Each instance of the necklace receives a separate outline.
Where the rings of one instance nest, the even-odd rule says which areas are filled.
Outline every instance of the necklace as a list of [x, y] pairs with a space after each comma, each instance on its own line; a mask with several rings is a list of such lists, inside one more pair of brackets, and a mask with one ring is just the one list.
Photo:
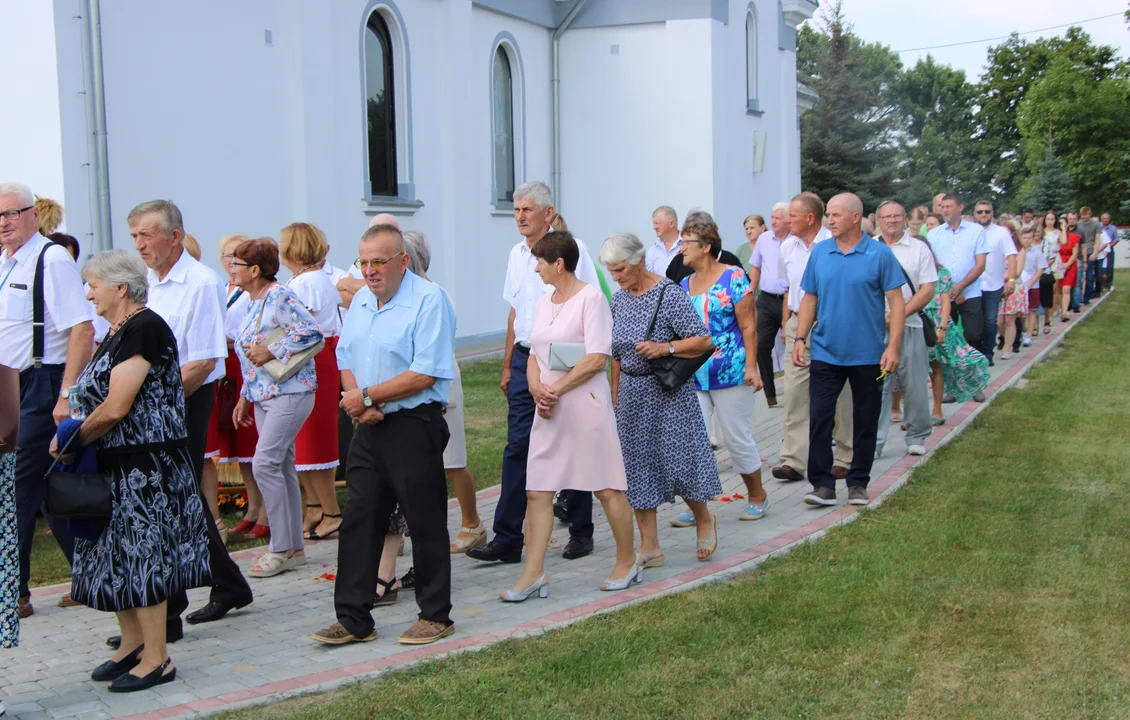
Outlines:
[[140, 312], [146, 308], [143, 304], [129, 313], [111, 328], [108, 335], [109, 337], [117, 333], [125, 323]]
[[570, 288], [570, 294], [568, 297], [562, 296], [561, 303], [557, 304], [551, 303], [551, 319], [550, 324], [551, 326], [560, 314], [563, 308], [565, 303], [572, 295], [572, 293], [577, 284], [578, 280], [574, 277], [574, 281]]

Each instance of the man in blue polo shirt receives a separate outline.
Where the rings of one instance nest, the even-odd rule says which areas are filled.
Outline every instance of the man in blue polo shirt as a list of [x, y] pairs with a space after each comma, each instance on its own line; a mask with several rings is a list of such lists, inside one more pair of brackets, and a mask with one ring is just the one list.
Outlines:
[[[970, 345], [988, 357], [992, 356], [985, 344], [995, 342], [995, 338], [985, 338], [985, 321], [981, 296], [982, 292], [979, 280], [985, 269], [989, 248], [984, 229], [975, 223], [963, 219], [964, 203], [959, 195], [951, 193], [944, 196], [941, 205], [941, 213], [945, 222], [928, 233], [928, 239], [938, 260], [952, 275], [954, 286], [950, 294], [962, 323], [965, 338]], [[978, 402], [985, 398], [978, 392]]]
[[857, 195], [846, 193], [832, 197], [827, 206], [828, 226], [835, 240], [814, 245], [800, 285], [804, 291], [793, 354], [793, 363], [803, 367], [806, 344], [810, 349], [810, 408], [808, 473], [814, 489], [803, 499], [810, 505], [836, 505], [832, 436], [837, 400], [846, 383], [850, 383], [853, 408], [853, 462], [846, 478], [849, 504], [868, 505], [867, 487], [875, 453], [878, 420], [881, 412], [883, 377], [897, 370], [905, 317], [905, 303], [901, 288], [906, 282], [893, 252], [884, 244], [862, 233], [863, 206]]

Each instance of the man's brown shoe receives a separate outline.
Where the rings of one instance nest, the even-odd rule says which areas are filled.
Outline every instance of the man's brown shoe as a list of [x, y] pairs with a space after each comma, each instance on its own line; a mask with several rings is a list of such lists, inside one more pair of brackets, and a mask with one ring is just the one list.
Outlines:
[[340, 623], [336, 622], [328, 628], [315, 633], [311, 635], [312, 639], [318, 642], [329, 645], [342, 645], [357, 642], [367, 642], [375, 640], [377, 636], [375, 631], [371, 632], [368, 636], [362, 638], [354, 635], [349, 631]]
[[411, 645], [423, 645], [432, 643], [452, 634], [454, 630], [454, 624], [447, 625], [421, 619], [401, 635], [398, 640], [400, 644]]
[[70, 592], [63, 594], [57, 605], [61, 608], [66, 608], [80, 606], [80, 603], [72, 599]]
[[772, 469], [772, 475], [779, 480], [790, 481], [800, 481], [804, 479], [804, 477], [800, 472], [788, 465], [781, 465]]
[[831, 473], [835, 479], [841, 480], [847, 478], [850, 469], [842, 466], [834, 465], [831, 471]]
[[34, 608], [30, 600], [30, 596], [18, 598], [18, 614], [20, 619], [28, 618], [34, 614]]

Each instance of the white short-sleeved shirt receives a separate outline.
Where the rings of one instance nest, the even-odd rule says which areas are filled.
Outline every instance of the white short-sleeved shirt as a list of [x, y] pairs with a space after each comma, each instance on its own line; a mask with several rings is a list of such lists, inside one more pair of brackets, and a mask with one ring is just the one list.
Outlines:
[[658, 275], [665, 276], [667, 270], [675, 256], [680, 253], [682, 246], [681, 235], [668, 251], [662, 239], [657, 239], [647, 250], [645, 254], [645, 266], [647, 270]]
[[[336, 291], [337, 283], [342, 279], [350, 276], [348, 271], [335, 266], [327, 260], [324, 264], [322, 270], [328, 276]], [[339, 303], [337, 309], [339, 328], [344, 325], [344, 321], [347, 314], [348, 310], [340, 305], [341, 300], [339, 292], [337, 302]]]
[[778, 274], [783, 284], [787, 285], [788, 299], [788, 305], [791, 312], [796, 313], [800, 311], [801, 302], [805, 294], [801, 287], [801, 281], [811, 253], [811, 248], [820, 242], [833, 238], [832, 233], [825, 227], [821, 227], [818, 231], [811, 246], [806, 246], [803, 240], [791, 234], [781, 245], [779, 253], [779, 263]]
[[985, 269], [981, 276], [980, 281], [982, 291], [994, 291], [1002, 289], [1005, 283], [1005, 277], [1008, 257], [1017, 255], [1017, 249], [1013, 242], [1011, 234], [1008, 229], [993, 222], [985, 230], [986, 241], [988, 248]]
[[22, 371], [33, 366], [33, 299], [35, 270], [44, 247], [49, 246], [44, 257], [44, 365], [65, 365], [71, 327], [92, 320], [93, 315], [90, 303], [85, 298], [84, 284], [77, 265], [68, 250], [36, 233], [13, 254], [5, 250], [0, 261], [0, 363]]
[[[529, 347], [536, 305], [539, 298], [547, 292], [552, 291], [552, 287], [543, 283], [535, 271], [537, 260], [532, 254], [526, 240], [524, 238], [514, 246], [509, 254], [507, 270], [503, 290], [503, 297], [515, 311], [514, 330], [516, 343]], [[575, 274], [579, 280], [600, 289], [600, 284], [595, 267], [584, 242], [578, 240], [579, 258]]]
[[[935, 262], [932, 253], [925, 243], [905, 233], [899, 241], [889, 246], [899, 263], [911, 280], [916, 291], [926, 283], [935, 283], [939, 280]], [[905, 326], [913, 328], [922, 328], [922, 319], [915, 313], [906, 315]], [[902, 290], [904, 301], [909, 302], [913, 295], [908, 285], [904, 284]]]
[[1041, 274], [1044, 269], [1048, 267], [1048, 263], [1039, 246], [1034, 246], [1027, 249], [1024, 265], [1020, 277], [1020, 283], [1026, 287], [1036, 275]]
[[332, 337], [338, 335], [341, 325], [337, 310], [340, 302], [340, 296], [327, 273], [315, 269], [290, 278], [287, 285], [298, 297], [315, 318], [324, 337]]
[[162, 281], [151, 268], [148, 273], [149, 289], [148, 307], [162, 317], [170, 327], [177, 340], [180, 364], [212, 359], [216, 360], [216, 366], [205, 380], [205, 385], [226, 375], [224, 360], [227, 356], [225, 329], [226, 284], [222, 284], [217, 274], [182, 250], [181, 255]]

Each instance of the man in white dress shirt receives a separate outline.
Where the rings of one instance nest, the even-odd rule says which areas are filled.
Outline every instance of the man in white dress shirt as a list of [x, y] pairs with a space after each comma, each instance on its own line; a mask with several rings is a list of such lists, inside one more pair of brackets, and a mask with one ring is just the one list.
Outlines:
[[[549, 223], [555, 213], [551, 191], [543, 182], [525, 183], [514, 192], [514, 210], [519, 232], [524, 238], [511, 249], [502, 296], [511, 307], [508, 318], [503, 367], [500, 386], [509, 399], [508, 440], [503, 456], [502, 487], [494, 518], [494, 537], [486, 546], [468, 549], [467, 556], [484, 561], [520, 562], [524, 538], [523, 527], [526, 509], [526, 466], [529, 448], [529, 437], [536, 408], [526, 377], [535, 307], [538, 299], [553, 288], [544, 284], [534, 270], [537, 262], [530, 249], [551, 230]], [[588, 492], [569, 490], [562, 492], [570, 524], [570, 540], [563, 554], [567, 560], [589, 555], [593, 550], [592, 495]], [[577, 277], [583, 282], [600, 288], [594, 264], [584, 243], [577, 242], [580, 255], [576, 270]]]
[[[181, 244], [184, 234], [182, 215], [175, 204], [166, 200], [152, 200], [139, 205], [128, 213], [127, 220], [136, 248], [149, 270], [149, 296], [147, 306], [167, 322], [177, 340], [185, 402], [188, 451], [199, 482], [202, 475], [207, 431], [215, 395], [213, 382], [225, 376], [226, 340], [224, 329], [226, 289], [216, 273], [191, 257]], [[193, 624], [221, 619], [228, 611], [251, 604], [252, 593], [239, 569], [231, 559], [214, 523], [206, 522], [213, 585], [208, 605], [186, 617]], [[184, 591], [169, 598], [167, 630], [170, 642], [183, 633], [179, 615], [189, 606]]]
[[674, 209], [669, 206], [661, 206], [654, 211], [652, 217], [654, 231], [658, 240], [650, 246], [645, 254], [645, 265], [647, 270], [664, 277], [671, 262], [681, 251], [681, 239], [678, 227], [677, 214]]
[[775, 204], [771, 213], [771, 228], [760, 235], [750, 256], [749, 283], [758, 289], [756, 305], [757, 309], [758, 367], [763, 383], [767, 403], [770, 408], [778, 407], [773, 364], [773, 353], [777, 335], [784, 326], [783, 301], [789, 284], [778, 275], [781, 244], [790, 237], [790, 225], [788, 215], [789, 204], [783, 202]]
[[[812, 192], [803, 192], [794, 197], [790, 203], [788, 212], [791, 234], [780, 246], [778, 276], [786, 286], [783, 311], [783, 317], [786, 348], [792, 348], [795, 342], [801, 302], [804, 294], [800, 283], [814, 244], [833, 238], [832, 233], [822, 225], [825, 204]], [[785, 481], [799, 481], [805, 478], [809, 454], [809, 365], [806, 351], [805, 366], [796, 366], [789, 356], [784, 363], [785, 412], [784, 431], [780, 454], [780, 464], [772, 469], [773, 477]], [[845, 387], [837, 403], [834, 430], [835, 440], [833, 474], [837, 479], [846, 478], [852, 459], [852, 407], [850, 389]]]
[[[20, 563], [19, 592], [20, 617], [32, 615], [29, 590], [30, 562], [36, 515], [43, 504], [46, 491], [45, 475], [52, 461], [48, 449], [59, 422], [69, 416], [68, 392], [90, 359], [93, 341], [90, 306], [85, 299], [79, 268], [67, 250], [38, 234], [39, 217], [31, 190], [22, 184], [0, 184], [0, 244], [4, 248], [0, 264], [0, 363], [20, 371], [20, 424], [17, 443], [15, 481]], [[65, 532], [66, 522], [44, 515], [69, 563], [72, 559], [73, 541]]]

